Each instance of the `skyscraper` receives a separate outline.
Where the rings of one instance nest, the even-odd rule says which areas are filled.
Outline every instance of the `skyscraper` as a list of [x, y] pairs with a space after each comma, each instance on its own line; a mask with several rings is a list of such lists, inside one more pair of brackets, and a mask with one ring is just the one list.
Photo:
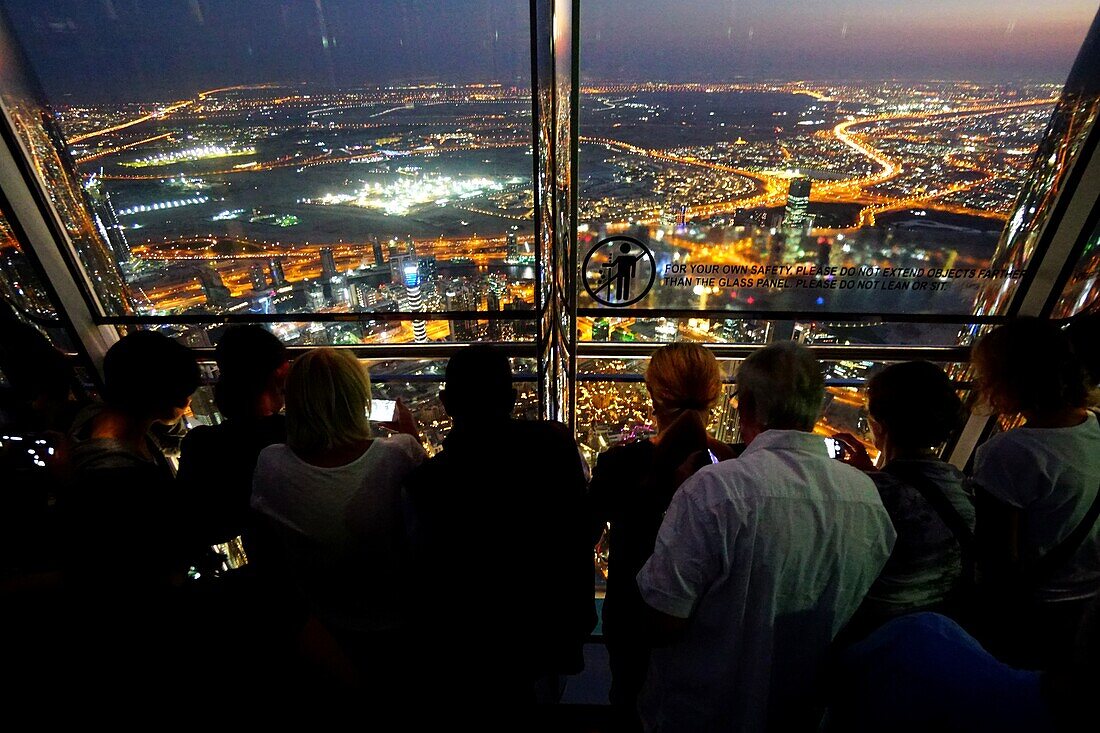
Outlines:
[[397, 283], [401, 283], [405, 282], [405, 269], [410, 264], [416, 265], [417, 264], [407, 252], [405, 248], [395, 243], [390, 245], [389, 250], [389, 263], [391, 278], [391, 282]]
[[830, 265], [832, 245], [826, 237], [820, 237], [818, 240], [818, 249], [816, 263], [818, 270], [822, 270]]
[[280, 258], [271, 258], [268, 263], [270, 271], [272, 284], [275, 287], [280, 287], [286, 284], [286, 279], [282, 259]]
[[327, 304], [323, 288], [321, 283], [317, 281], [313, 281], [306, 287], [306, 300], [309, 310], [313, 312], [321, 311]]
[[[418, 312], [423, 312], [423, 305], [420, 288], [418, 268], [415, 264], [406, 264], [403, 270], [407, 301], [407, 307], [409, 311]], [[422, 320], [413, 320], [412, 325], [415, 343], [424, 343], [428, 341], [426, 330], [426, 322]]]
[[383, 265], [383, 246], [379, 239], [375, 234], [370, 237], [373, 252], [375, 268]]
[[208, 267], [199, 267], [196, 272], [209, 306], [224, 307], [228, 305], [232, 298], [229, 290], [225, 286], [219, 273]]
[[787, 229], [801, 229], [804, 225], [808, 210], [811, 188], [811, 179], [803, 176], [791, 178], [789, 187], [783, 225]]
[[320, 251], [322, 270], [322, 277], [327, 280], [336, 276], [338, 272], [336, 266], [332, 248], [324, 247]]
[[257, 262], [250, 266], [250, 276], [252, 284], [254, 290], [259, 291], [267, 289], [268, 285], [266, 274], [263, 265]]
[[417, 260], [420, 282], [430, 284], [438, 278], [438, 265], [435, 256], [422, 257]]

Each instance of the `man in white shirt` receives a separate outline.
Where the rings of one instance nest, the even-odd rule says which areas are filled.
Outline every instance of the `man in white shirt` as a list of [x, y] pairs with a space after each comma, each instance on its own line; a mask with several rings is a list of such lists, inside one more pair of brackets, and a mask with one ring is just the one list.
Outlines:
[[679, 488], [667, 512], [652, 556], [637, 577], [642, 597], [655, 612], [655, 622], [678, 640], [655, 651], [639, 707], [647, 731], [784, 731], [816, 728], [815, 681], [829, 644], [853, 614], [890, 554], [896, 535], [872, 481], [860, 471], [830, 458], [822, 438], [811, 433], [825, 397], [822, 369], [809, 350], [789, 341], [768, 346], [745, 359], [738, 372], [738, 411], [747, 448], [739, 458], [703, 468]]

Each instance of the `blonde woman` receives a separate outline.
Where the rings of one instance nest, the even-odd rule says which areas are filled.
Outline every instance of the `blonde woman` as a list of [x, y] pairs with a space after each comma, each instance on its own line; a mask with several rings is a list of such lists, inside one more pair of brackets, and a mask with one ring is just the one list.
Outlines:
[[251, 504], [282, 543], [290, 575], [304, 595], [312, 611], [367, 676], [397, 677], [392, 666], [400, 656], [395, 637], [404, 617], [404, 538], [400, 489], [407, 475], [426, 458], [409, 411], [401, 405], [394, 427], [401, 432], [385, 438], [373, 438], [368, 419], [371, 397], [368, 371], [350, 352], [322, 347], [308, 352], [293, 362], [285, 387], [287, 443], [269, 446], [260, 453], [254, 477]]
[[653, 353], [644, 380], [652, 402], [652, 414], [658, 431], [655, 437], [615, 446], [599, 456], [589, 488], [590, 511], [597, 539], [604, 526], [610, 522], [609, 539], [608, 583], [603, 609], [603, 630], [609, 652], [612, 676], [611, 699], [621, 729], [637, 728], [637, 696], [644, 681], [649, 655], [643, 624], [646, 610], [635, 583], [636, 575], [650, 555], [665, 511], [679, 483], [678, 468], [694, 453], [708, 449], [718, 458], [733, 457], [728, 447], [708, 437], [705, 429], [711, 408], [719, 401], [722, 389], [722, 373], [716, 358], [700, 344], [682, 342], [664, 346]]

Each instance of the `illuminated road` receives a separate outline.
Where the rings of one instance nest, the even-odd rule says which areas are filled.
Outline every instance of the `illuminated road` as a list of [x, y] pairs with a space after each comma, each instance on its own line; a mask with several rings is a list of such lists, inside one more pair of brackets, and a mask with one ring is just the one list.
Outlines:
[[170, 132], [150, 137], [124, 145], [99, 151], [93, 154], [76, 159], [74, 163], [83, 164], [110, 155], [163, 139], [170, 139], [174, 137], [174, 133]]
[[[391, 156], [376, 152], [339, 156], [333, 155], [333, 151], [305, 158], [296, 155], [283, 157], [263, 162], [254, 161], [237, 165], [227, 169], [197, 172], [196, 175], [209, 176], [218, 176], [245, 173], [252, 173], [294, 167], [300, 171], [311, 167], [349, 162], [360, 163], [377, 162], [392, 158], [412, 157], [445, 153], [529, 146], [529, 141], [485, 143], [418, 149]], [[174, 177], [179, 174], [166, 172], [162, 174], [103, 174], [100, 179], [133, 181], [146, 180], [160, 180]]]
[[[883, 122], [914, 122], [938, 119], [950, 119], [998, 114], [1017, 109], [1053, 104], [1057, 99], [1043, 99], [1004, 104], [986, 105], [926, 113], [891, 114], [848, 120], [835, 126], [831, 132], [838, 140], [874, 163], [879, 170], [868, 176], [844, 180], [815, 182], [811, 196], [811, 201], [835, 203], [868, 203], [872, 205], [861, 212], [861, 221], [872, 220], [875, 212], [900, 209], [916, 204], [933, 209], [988, 216], [990, 212], [939, 203], [936, 199], [979, 184], [984, 181], [939, 191], [933, 194], [903, 199], [869, 194], [866, 189], [898, 177], [905, 169], [904, 162], [889, 157], [868, 142], [869, 135], [860, 135], [853, 128]], [[760, 186], [753, 193], [727, 201], [688, 207], [687, 216], [692, 218], [731, 213], [739, 209], [781, 206], [786, 202], [788, 179], [702, 161], [674, 156], [603, 138], [580, 138], [584, 141], [597, 142], [627, 152], [687, 164], [722, 170], [753, 179]], [[643, 223], [656, 223], [658, 212], [653, 212], [653, 218], [639, 220]]]

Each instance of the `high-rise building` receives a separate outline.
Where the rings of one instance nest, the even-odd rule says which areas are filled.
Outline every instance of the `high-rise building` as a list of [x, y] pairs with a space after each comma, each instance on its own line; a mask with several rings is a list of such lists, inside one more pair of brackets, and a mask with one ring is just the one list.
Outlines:
[[372, 235], [370, 238], [373, 254], [375, 267], [379, 267], [382, 266], [384, 261], [383, 256], [383, 246], [377, 235]]
[[[494, 341], [498, 341], [502, 340], [503, 331], [502, 327], [502, 321], [490, 319], [488, 322], [488, 335], [490, 340]], [[486, 296], [486, 303], [487, 311], [492, 312], [499, 312], [501, 308], [499, 296], [491, 287]]]
[[280, 287], [286, 284], [286, 280], [282, 258], [271, 258], [268, 263], [273, 287]]
[[830, 265], [832, 245], [827, 238], [823, 237], [818, 239], [818, 250], [816, 263], [818, 270], [822, 270]]
[[798, 176], [791, 179], [789, 186], [783, 225], [787, 229], [802, 229], [805, 225], [805, 220], [808, 213], [809, 202], [811, 191], [811, 179], [804, 176]]
[[435, 256], [427, 256], [417, 259], [419, 277], [422, 284], [429, 284], [435, 281], [438, 276], [438, 266]]
[[213, 269], [206, 267], [198, 267], [197, 274], [208, 305], [218, 307], [226, 307], [232, 299], [230, 292], [225, 286], [220, 275]]
[[250, 266], [250, 274], [253, 290], [260, 291], [267, 289], [268, 285], [266, 274], [263, 265], [257, 262]]
[[519, 251], [517, 237], [515, 231], [509, 231], [507, 235], [506, 244], [506, 261], [516, 262], [519, 258]]
[[[469, 311], [476, 310], [476, 306], [472, 301], [472, 295], [468, 289], [459, 285], [450, 287], [445, 291], [445, 306], [448, 311]], [[450, 327], [452, 338], [457, 341], [471, 341], [476, 340], [477, 332], [477, 321], [463, 320], [450, 320]]]
[[[418, 267], [413, 264], [407, 264], [403, 271], [407, 302], [407, 310], [414, 312], [423, 312], [423, 306], [419, 278]], [[426, 322], [422, 320], [413, 320], [412, 325], [415, 343], [424, 343], [428, 341], [426, 329]]]
[[328, 284], [331, 294], [331, 299], [334, 304], [342, 307], [349, 308], [354, 305], [347, 275], [339, 274], [329, 279]]
[[320, 250], [321, 263], [322, 267], [322, 277], [327, 280], [337, 275], [338, 271], [336, 266], [333, 252], [331, 248], [325, 247]]
[[318, 281], [312, 281], [306, 288], [306, 299], [308, 310], [315, 312], [322, 310], [327, 304], [322, 283]]
[[395, 243], [390, 245], [389, 250], [389, 264], [392, 283], [405, 283], [405, 268], [411, 264], [414, 266], [418, 265], [407, 252], [404, 247]]

